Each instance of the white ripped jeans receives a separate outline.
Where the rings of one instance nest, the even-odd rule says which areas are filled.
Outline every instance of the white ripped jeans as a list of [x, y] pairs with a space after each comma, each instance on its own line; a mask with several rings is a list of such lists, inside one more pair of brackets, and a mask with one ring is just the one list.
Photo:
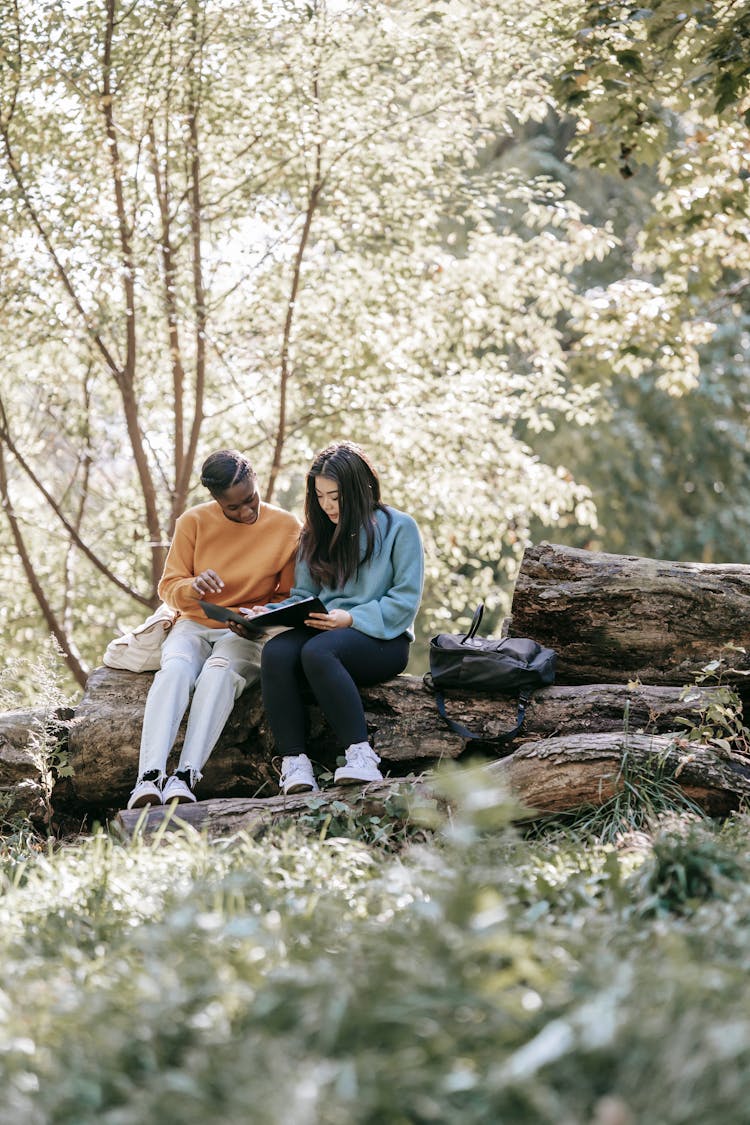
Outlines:
[[190, 770], [192, 779], [197, 780], [220, 735], [237, 699], [245, 688], [259, 679], [262, 643], [242, 638], [225, 628], [211, 628], [186, 618], [179, 618], [164, 641], [160, 667], [148, 692], [142, 730], [138, 776], [158, 769], [160, 781], [165, 775], [166, 763], [181, 721], [192, 697], [185, 738], [177, 769]]

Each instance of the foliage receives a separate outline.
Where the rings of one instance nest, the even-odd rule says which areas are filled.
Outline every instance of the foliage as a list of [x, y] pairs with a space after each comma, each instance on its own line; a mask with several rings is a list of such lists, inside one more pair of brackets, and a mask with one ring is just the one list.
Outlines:
[[681, 913], [693, 910], [703, 901], [722, 895], [722, 886], [728, 882], [745, 882], [750, 872], [744, 855], [738, 854], [714, 836], [694, 825], [686, 825], [684, 829], [658, 835], [653, 842], [652, 852], [638, 873], [637, 880], [644, 899], [641, 908], [644, 912], [662, 913], [666, 912]]
[[[698, 684], [707, 682], [716, 685], [697, 717], [677, 719], [677, 723], [686, 729], [687, 737], [690, 743], [699, 743], [723, 757], [735, 757], [742, 762], [746, 762], [750, 753], [750, 732], [744, 720], [742, 702], [735, 688], [720, 685], [724, 669], [724, 660], [719, 658], [708, 663], [696, 678]], [[688, 699], [693, 689], [685, 687], [682, 694], [682, 699]], [[730, 645], [725, 647], [744, 653], [745, 649], [738, 646]], [[747, 675], [741, 669], [734, 674]]]
[[[576, 425], [591, 418], [592, 392], [577, 389], [566, 376], [561, 319], [579, 304], [570, 271], [605, 256], [614, 244], [607, 229], [595, 230], [554, 181], [492, 166], [493, 140], [547, 113], [546, 61], [535, 52], [544, 19], [503, 0], [464, 10], [434, 0], [386, 5], [218, 2], [122, 5], [114, 0], [84, 0], [74, 5], [20, 3], [3, 11], [0, 105], [0, 204], [5, 222], [3, 331], [8, 375], [0, 431], [7, 453], [2, 482], [13, 545], [5, 545], [15, 574], [32, 584], [36, 607], [25, 598], [8, 624], [22, 627], [41, 612], [79, 682], [117, 620], [151, 601], [174, 518], [191, 498], [194, 457], [216, 445], [237, 445], [254, 455], [270, 497], [295, 504], [310, 451], [339, 433], [377, 445], [388, 499], [418, 511], [428, 550], [425, 630], [484, 595], [499, 607], [498, 578], [508, 577], [528, 536], [529, 513], [550, 522], [574, 512], [577, 523], [594, 520], [588, 496], [561, 467], [545, 461], [538, 437], [563, 419]], [[39, 470], [50, 456], [58, 468], [54, 483]]]
[[[383, 804], [382, 812], [374, 813], [368, 810], [365, 794], [350, 800], [326, 800], [325, 796], [311, 797], [308, 803], [309, 810], [296, 818], [295, 822], [304, 832], [312, 832], [322, 841], [331, 837], [354, 839], [384, 850], [399, 852], [406, 844], [418, 842], [426, 838], [439, 815], [437, 803], [434, 798], [416, 801], [409, 783], [392, 788]], [[318, 774], [318, 780], [324, 782], [332, 779], [332, 774]]]
[[590, 184], [592, 165], [602, 174], [609, 196], [589, 214], [595, 224], [597, 207], [608, 217], [616, 209], [615, 233], [622, 239], [617, 271], [598, 277], [573, 347], [579, 358], [599, 359], [599, 375], [608, 385], [609, 411], [598, 419], [586, 443], [561, 431], [550, 437], [551, 449], [592, 492], [599, 514], [600, 530], [564, 528], [560, 539], [596, 548], [668, 558], [723, 562], [742, 559], [750, 513], [747, 503], [750, 467], [745, 438], [747, 411], [747, 287], [743, 263], [748, 239], [746, 123], [739, 118], [747, 108], [747, 60], [743, 49], [749, 20], [747, 4], [659, 1], [647, 6], [595, 2], [566, 5], [565, 26], [560, 25], [561, 60], [554, 83], [561, 110], [567, 108], [577, 126], [569, 147], [584, 186]]
[[652, 163], [668, 144], [670, 116], [683, 115], [698, 106], [705, 117], [724, 114], [736, 118], [738, 110], [746, 110], [750, 84], [750, 67], [745, 46], [750, 35], [750, 13], [747, 4], [724, 0], [695, 0], [686, 4], [676, 0], [656, 0], [649, 7], [603, 0], [584, 1], [567, 6], [576, 26], [568, 41], [569, 67], [559, 75], [560, 99], [580, 116], [580, 143], [594, 163], [618, 167], [627, 176], [639, 162]]
[[34, 650], [51, 631], [79, 685], [114, 631], [146, 616], [176, 515], [195, 499], [195, 461], [218, 445], [237, 445], [255, 458], [268, 497], [298, 507], [303, 471], [314, 448], [341, 434], [363, 441], [382, 469], [386, 499], [415, 513], [426, 537], [428, 578], [419, 636], [462, 621], [481, 598], [495, 619], [508, 610], [509, 587], [525, 544], [539, 536], [628, 553], [720, 561], [741, 558], [750, 519], [750, 456], [747, 450], [746, 126], [745, 5], [663, 0], [649, 7], [556, 0], [542, 7], [501, 1], [457, 6], [440, 0], [388, 3], [210, 0], [124, 5], [118, 0], [0, 5], [0, 212], [4, 225], [0, 327], [5, 367], [0, 409], [0, 558], [18, 593], [1, 618], [15, 645]]
[[[699, 385], [682, 396], [664, 396], [654, 372], [616, 379], [609, 390], [609, 411], [593, 425], [585, 443], [562, 431], [550, 436], [550, 453], [569, 465], [576, 478], [588, 485], [597, 504], [599, 529], [569, 527], [556, 531], [556, 539], [571, 545], [651, 557], [718, 563], [743, 561], [750, 524], [750, 458], [745, 435], [749, 389], [746, 378], [746, 315], [740, 302], [733, 307], [738, 319], [720, 326], [709, 347], [701, 349]], [[533, 534], [544, 538], [545, 529], [535, 527]]]
[[582, 806], [572, 812], [536, 821], [531, 828], [532, 834], [552, 835], [553, 839], [560, 830], [567, 835], [572, 832], [580, 839], [598, 841], [602, 843], [617, 843], [634, 833], [654, 831], [665, 817], [690, 814], [702, 816], [701, 809], [687, 795], [676, 779], [678, 775], [674, 768], [657, 758], [652, 764], [633, 763], [626, 749], [613, 784], [614, 791], [610, 797], [595, 805]]
[[0, 859], [4, 893], [0, 903], [5, 1048], [0, 1059], [2, 1115], [32, 1123], [238, 1121], [251, 1109], [257, 1122], [580, 1121], [741, 1122], [747, 1100], [750, 1041], [742, 982], [748, 970], [747, 818], [738, 817], [721, 833], [705, 824], [672, 822], [636, 854], [578, 842], [522, 841], [507, 826], [517, 810], [494, 788], [482, 792], [455, 776], [448, 786], [472, 795], [433, 840], [395, 855], [342, 838], [287, 832], [210, 844], [191, 832], [122, 844], [101, 834], [19, 864]]

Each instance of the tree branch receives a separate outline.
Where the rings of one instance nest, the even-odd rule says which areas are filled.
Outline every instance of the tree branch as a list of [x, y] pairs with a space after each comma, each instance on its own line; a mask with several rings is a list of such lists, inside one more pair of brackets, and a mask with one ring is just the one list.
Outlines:
[[152, 119], [148, 132], [152, 154], [152, 172], [161, 222], [160, 242], [163, 285], [163, 299], [166, 318], [170, 362], [172, 373], [174, 424], [174, 478], [177, 482], [183, 474], [184, 456], [184, 390], [185, 376], [175, 293], [177, 281], [175, 260], [171, 232], [171, 220], [169, 212], [169, 174], [168, 165], [169, 135], [167, 127], [165, 164], [163, 177], [160, 171], [155, 127]]
[[138, 406], [135, 390], [136, 350], [137, 341], [136, 328], [135, 273], [131, 230], [128, 224], [123, 185], [123, 170], [114, 118], [112, 80], [112, 54], [117, 0], [107, 0], [105, 38], [102, 65], [102, 92], [100, 103], [103, 112], [113, 184], [122, 260], [123, 286], [125, 301], [125, 361], [118, 383], [122, 398], [128, 435], [141, 487], [151, 548], [152, 587], [156, 589], [163, 569], [164, 555], [155, 488], [146, 453], [140, 428]]
[[[283, 450], [287, 434], [287, 404], [288, 388], [291, 375], [289, 357], [296, 302], [300, 283], [302, 263], [309, 238], [313, 217], [317, 208], [323, 185], [321, 128], [317, 127], [314, 149], [314, 172], [309, 192], [303, 227], [294, 260], [291, 289], [288, 299], [281, 347], [278, 419], [272, 462], [265, 499], [271, 502], [282, 464]], [[320, 127], [319, 76], [316, 68], [313, 77], [313, 98], [317, 119]]]
[[83, 687], [88, 677], [88, 670], [83, 664], [79, 653], [60, 622], [46, 595], [36, 574], [18, 521], [14, 513], [9, 493], [3, 445], [0, 441], [0, 496], [18, 554], [31, 591], [40, 609], [49, 630], [59, 645], [65, 660], [77, 682]]
[[203, 44], [197, 0], [191, 0], [191, 66], [188, 83], [189, 174], [190, 238], [191, 243], [194, 308], [195, 363], [193, 416], [180, 474], [176, 479], [172, 519], [172, 524], [183, 509], [185, 504], [203, 420], [206, 365], [207, 312], [201, 248], [202, 223], [201, 170], [199, 142], [199, 117], [201, 105], [202, 63]]
[[80, 300], [70, 277], [53, 247], [50, 235], [43, 223], [33, 202], [28, 188], [20, 173], [20, 165], [16, 159], [5, 117], [0, 116], [0, 129], [7, 162], [23, 203], [32, 223], [53, 263], [56, 272], [76, 311], [79, 315], [89, 337], [102, 357], [111, 374], [119, 385], [121, 373], [117, 362], [107, 347], [99, 333], [93, 328], [87, 313]]
[[135, 600], [147, 607], [153, 607], [153, 598], [145, 597], [115, 575], [81, 538], [76, 529], [65, 516], [58, 504], [37, 476], [13, 441], [3, 400], [0, 397], [0, 440], [12, 454], [30, 481], [43, 497], [52, 511], [69, 535], [72, 541], [92, 564], [111, 582]]

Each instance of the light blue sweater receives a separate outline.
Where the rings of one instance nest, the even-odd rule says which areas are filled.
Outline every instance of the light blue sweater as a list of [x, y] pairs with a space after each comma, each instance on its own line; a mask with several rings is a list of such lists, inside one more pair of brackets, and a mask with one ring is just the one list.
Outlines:
[[[416, 523], [411, 516], [389, 507], [390, 527], [384, 511], [375, 512], [376, 531], [375, 548], [369, 561], [341, 588], [320, 587], [313, 579], [306, 563], [297, 559], [294, 584], [286, 601], [269, 606], [272, 610], [310, 596], [318, 596], [327, 609], [344, 609], [351, 614], [354, 628], [374, 638], [391, 639], [405, 633], [414, 640], [413, 623], [420, 603], [424, 573], [423, 547]], [[359, 536], [363, 555], [367, 543], [363, 528]]]

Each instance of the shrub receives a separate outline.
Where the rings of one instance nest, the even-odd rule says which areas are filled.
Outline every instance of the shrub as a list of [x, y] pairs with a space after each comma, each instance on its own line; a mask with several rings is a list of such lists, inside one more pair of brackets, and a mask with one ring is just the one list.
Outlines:
[[[750, 964], [750, 895], [744, 875], [749, 826], [741, 817], [722, 835], [687, 822], [674, 826], [653, 854], [621, 856], [615, 848], [568, 839], [523, 841], [509, 825], [518, 811], [502, 795], [458, 773], [446, 783], [459, 803], [434, 837], [396, 854], [349, 839], [287, 831], [212, 843], [187, 830], [153, 845], [139, 838], [126, 845], [100, 833], [54, 852], [33, 855], [7, 879], [0, 905], [0, 949], [5, 972], [0, 1002], [5, 1034], [0, 1060], [0, 1119], [54, 1125], [173, 1123], [404, 1123], [569, 1122], [740, 1123], [750, 1100], [750, 1029], [743, 987]], [[654, 893], [671, 895], [664, 909], [654, 909]], [[683, 901], [673, 890], [683, 886], [692, 892]]]

